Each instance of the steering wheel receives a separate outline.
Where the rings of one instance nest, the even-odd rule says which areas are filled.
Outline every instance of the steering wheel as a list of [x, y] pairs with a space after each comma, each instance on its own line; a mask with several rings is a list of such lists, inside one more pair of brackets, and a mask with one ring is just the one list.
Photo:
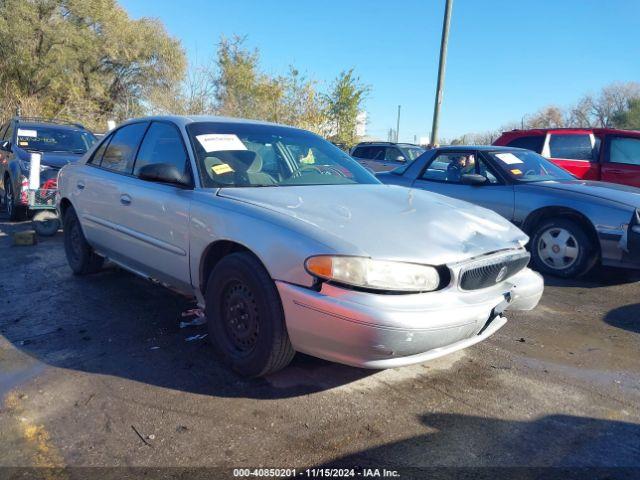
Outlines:
[[292, 173], [291, 178], [296, 178], [301, 176], [308, 172], [314, 171], [322, 175], [331, 175], [330, 171], [332, 171], [339, 176], [345, 177], [346, 175], [342, 171], [335, 167], [330, 165], [323, 165], [322, 167], [313, 165], [302, 167]]

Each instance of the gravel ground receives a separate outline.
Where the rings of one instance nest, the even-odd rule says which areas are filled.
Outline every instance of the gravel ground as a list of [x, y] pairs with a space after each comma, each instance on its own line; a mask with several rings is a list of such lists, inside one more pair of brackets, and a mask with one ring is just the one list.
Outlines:
[[0, 216], [0, 466], [285, 467], [337, 464], [396, 468], [412, 466], [640, 467], [640, 276], [634, 273], [601, 269], [582, 281], [565, 281], [548, 278], [544, 298], [536, 311], [509, 314], [509, 323], [488, 341], [431, 363], [387, 371], [360, 370], [298, 355], [290, 367], [265, 379], [244, 380], [219, 365], [206, 340], [185, 341], [188, 337], [206, 332], [206, 326], [179, 329], [180, 313], [191, 305], [188, 300], [113, 267], [91, 277], [74, 277], [68, 269], [62, 246], [62, 233], [29, 247], [11, 247], [10, 234], [29, 225], [12, 225]]

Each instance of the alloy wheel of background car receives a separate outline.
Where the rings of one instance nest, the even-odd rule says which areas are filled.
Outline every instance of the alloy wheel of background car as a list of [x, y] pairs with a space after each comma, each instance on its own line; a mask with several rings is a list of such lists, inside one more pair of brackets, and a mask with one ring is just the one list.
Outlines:
[[578, 258], [580, 247], [576, 239], [568, 230], [558, 227], [554, 227], [545, 231], [540, 237], [536, 246], [538, 250], [538, 254], [540, 258], [549, 268], [556, 269], [563, 269], [572, 266]]
[[284, 368], [291, 360], [295, 354], [287, 333], [281, 301], [275, 284], [262, 264], [249, 252], [236, 252], [221, 259], [210, 274], [205, 293], [206, 314], [211, 343], [224, 362], [239, 374], [252, 377], [262, 376]]
[[64, 216], [64, 242], [65, 252], [68, 263], [74, 274], [79, 275], [94, 273], [100, 270], [104, 262], [104, 258], [96, 254], [86, 240], [76, 214], [71, 206]]
[[596, 250], [592, 242], [579, 224], [571, 220], [563, 218], [558, 218], [545, 221], [536, 229], [531, 242], [532, 263], [537, 270], [566, 278], [579, 276], [589, 271], [597, 261]]

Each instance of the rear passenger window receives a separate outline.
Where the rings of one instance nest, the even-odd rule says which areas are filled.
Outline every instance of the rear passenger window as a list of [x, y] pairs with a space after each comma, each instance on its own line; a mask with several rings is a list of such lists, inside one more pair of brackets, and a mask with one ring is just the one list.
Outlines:
[[174, 165], [181, 173], [186, 173], [187, 157], [179, 131], [173, 126], [166, 123], [153, 122], [146, 134], [143, 141], [135, 163], [134, 174], [138, 175], [141, 168], [146, 165], [151, 164], [157, 164], [161, 163]]
[[521, 148], [530, 150], [540, 154], [543, 148], [545, 137], [542, 135], [538, 135], [534, 136], [525, 136], [517, 138], [506, 144], [511, 147]]
[[549, 149], [550, 157], [553, 158], [592, 161], [597, 158], [595, 145], [592, 142], [592, 136], [588, 134], [553, 134], [550, 136]]
[[136, 123], [121, 128], [115, 132], [102, 157], [101, 167], [112, 171], [124, 173], [131, 173], [133, 166], [133, 161], [138, 147], [148, 125], [147, 123]]
[[609, 161], [613, 163], [617, 163], [631, 165], [636, 165], [640, 166], [640, 138], [611, 137], [610, 144]]
[[93, 165], [100, 166], [104, 152], [111, 140], [111, 136], [108, 136], [97, 149], [91, 157], [88, 162], [88, 163]]

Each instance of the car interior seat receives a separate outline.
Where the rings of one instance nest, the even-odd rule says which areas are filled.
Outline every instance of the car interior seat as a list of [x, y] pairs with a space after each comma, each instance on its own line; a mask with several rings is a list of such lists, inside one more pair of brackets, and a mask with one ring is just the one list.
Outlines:
[[[208, 174], [213, 180], [231, 184], [268, 185], [277, 185], [276, 180], [270, 175], [262, 171], [263, 164], [262, 157], [255, 152], [248, 150], [229, 150], [227, 151], [219, 151], [213, 152], [204, 159], [205, 168]], [[216, 173], [216, 167], [225, 165], [231, 168], [227, 171], [218, 169]]]

